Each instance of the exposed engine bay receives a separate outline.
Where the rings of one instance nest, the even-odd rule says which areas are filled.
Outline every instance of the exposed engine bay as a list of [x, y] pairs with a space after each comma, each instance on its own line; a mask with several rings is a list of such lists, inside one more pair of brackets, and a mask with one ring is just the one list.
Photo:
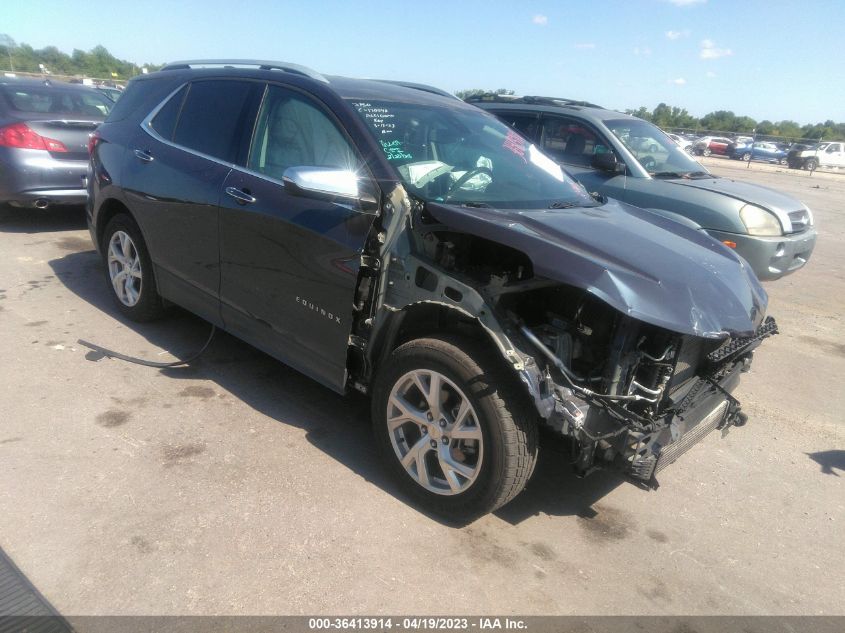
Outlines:
[[533, 398], [541, 423], [570, 440], [576, 472], [584, 475], [602, 466], [614, 466], [640, 485], [658, 486], [654, 475], [712, 430], [744, 425], [746, 418], [732, 393], [742, 372], [749, 370], [754, 350], [763, 339], [778, 332], [774, 320], [769, 317], [749, 336], [699, 336], [680, 333], [628, 316], [586, 290], [535, 274], [533, 261], [521, 251], [484, 238], [452, 230], [423, 212], [406, 247], [395, 247], [385, 274], [384, 307], [399, 312], [409, 305], [433, 305], [457, 308], [444, 312], [460, 321], [477, 319], [498, 344]]

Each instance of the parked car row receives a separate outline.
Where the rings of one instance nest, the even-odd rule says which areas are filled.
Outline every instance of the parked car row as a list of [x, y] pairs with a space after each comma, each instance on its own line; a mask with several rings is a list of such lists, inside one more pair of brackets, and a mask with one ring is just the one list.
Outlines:
[[731, 158], [747, 161], [754, 160], [759, 160], [782, 164], [786, 164], [786, 160], [787, 152], [771, 142], [751, 142], [745, 143], [731, 144], [728, 149], [728, 153]]
[[839, 141], [804, 144], [769, 141], [755, 141], [752, 137], [738, 136], [730, 138], [721, 136], [690, 137], [672, 133], [666, 134], [682, 149], [691, 154], [700, 156], [721, 155], [744, 161], [758, 160], [786, 165], [794, 169], [806, 169], [812, 171], [818, 168], [837, 169], [845, 169], [845, 143]]

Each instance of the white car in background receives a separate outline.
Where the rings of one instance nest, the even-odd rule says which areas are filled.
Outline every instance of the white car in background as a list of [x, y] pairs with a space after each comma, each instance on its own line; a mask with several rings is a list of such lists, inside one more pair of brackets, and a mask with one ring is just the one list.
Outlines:
[[680, 147], [684, 151], [689, 152], [693, 144], [693, 142], [679, 135], [672, 133], [666, 133], [668, 137]]

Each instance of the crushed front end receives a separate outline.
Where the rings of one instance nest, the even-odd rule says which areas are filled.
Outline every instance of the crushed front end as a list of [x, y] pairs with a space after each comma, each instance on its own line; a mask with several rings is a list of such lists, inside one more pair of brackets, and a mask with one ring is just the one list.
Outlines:
[[[774, 318], [767, 317], [752, 336], [712, 338], [678, 334], [622, 315], [585, 294], [570, 315], [544, 311], [542, 315], [532, 312], [524, 297], [510, 314], [526, 342], [542, 356], [543, 390], [552, 396], [555, 408], [544, 421], [557, 432], [572, 439], [573, 459], [577, 473], [586, 474], [599, 467], [615, 467], [636, 482], [652, 487], [658, 486], [654, 476], [712, 431], [745, 424], [747, 419], [738, 400], [732, 394], [739, 382], [740, 374], [750, 369], [753, 353], [762, 340], [778, 332]], [[536, 305], [573, 305], [571, 291], [559, 288], [545, 291]]]

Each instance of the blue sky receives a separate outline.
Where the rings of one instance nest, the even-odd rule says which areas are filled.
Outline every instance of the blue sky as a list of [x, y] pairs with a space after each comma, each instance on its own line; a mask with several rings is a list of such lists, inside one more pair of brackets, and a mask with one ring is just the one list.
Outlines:
[[521, 94], [562, 96], [587, 100], [618, 109], [663, 103], [684, 107], [697, 117], [721, 108], [762, 120], [793, 119], [802, 124], [845, 119], [845, 75], [841, 64], [845, 28], [845, 0], [592, 0], [547, 1], [494, 0], [344, 1], [154, 0], [107, 0], [95, 3], [77, 1], [6, 0], [0, 10], [0, 31], [37, 48], [53, 44], [65, 52], [104, 44], [117, 57], [137, 62], [216, 57], [272, 59], [306, 64], [326, 74], [401, 79], [433, 84], [451, 91], [467, 88], [510, 88]]

